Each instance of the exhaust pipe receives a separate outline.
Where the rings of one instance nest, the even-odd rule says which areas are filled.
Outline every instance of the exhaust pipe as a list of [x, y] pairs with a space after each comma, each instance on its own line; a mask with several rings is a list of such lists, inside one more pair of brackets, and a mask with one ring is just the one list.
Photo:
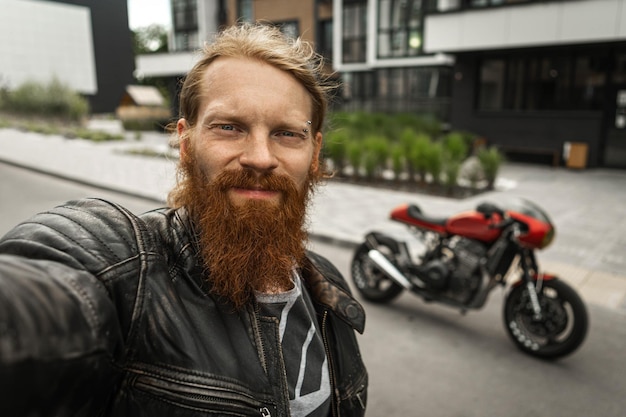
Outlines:
[[375, 249], [373, 249], [368, 252], [368, 256], [381, 270], [386, 275], [395, 282], [403, 287], [408, 290], [413, 290], [414, 284], [405, 277], [383, 254]]

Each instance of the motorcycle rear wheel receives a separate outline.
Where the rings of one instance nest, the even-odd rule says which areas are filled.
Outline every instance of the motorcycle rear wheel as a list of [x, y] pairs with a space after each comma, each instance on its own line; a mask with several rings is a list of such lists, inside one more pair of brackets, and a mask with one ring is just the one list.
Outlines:
[[[403, 292], [403, 287], [393, 281], [375, 265], [368, 255], [370, 248], [367, 244], [363, 243], [356, 250], [351, 263], [351, 276], [357, 290], [366, 300], [377, 303], [387, 303], [398, 297]], [[381, 240], [376, 248], [391, 261], [394, 262], [394, 248], [397, 243], [389, 238], [389, 241]]]
[[535, 319], [528, 291], [525, 285], [516, 286], [507, 295], [504, 306], [504, 322], [507, 332], [517, 347], [529, 355], [544, 359], [557, 359], [572, 353], [582, 344], [586, 336], [588, 328], [588, 315], [583, 301], [574, 289], [561, 280], [555, 278], [543, 281], [537, 295], [542, 309], [542, 319]]

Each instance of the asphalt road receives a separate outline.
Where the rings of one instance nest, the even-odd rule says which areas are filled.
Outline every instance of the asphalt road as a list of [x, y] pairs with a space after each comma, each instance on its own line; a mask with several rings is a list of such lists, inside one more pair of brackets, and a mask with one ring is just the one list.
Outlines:
[[[462, 315], [450, 308], [426, 303], [407, 293], [389, 305], [364, 304], [368, 315], [365, 334], [359, 337], [363, 355], [370, 373], [368, 416], [488, 417], [493, 416], [522, 417], [584, 417], [623, 417], [626, 413], [626, 361], [623, 353], [626, 342], [626, 314], [590, 305], [590, 332], [586, 343], [571, 356], [555, 362], [546, 362], [529, 357], [519, 352], [508, 339], [503, 328], [501, 314], [502, 292], [495, 292], [483, 310]], [[157, 203], [75, 184], [0, 163], [0, 235], [31, 215], [71, 199], [90, 196], [112, 199], [137, 213], [157, 207]], [[349, 249], [314, 241], [310, 247], [328, 257], [347, 277], [351, 253]]]

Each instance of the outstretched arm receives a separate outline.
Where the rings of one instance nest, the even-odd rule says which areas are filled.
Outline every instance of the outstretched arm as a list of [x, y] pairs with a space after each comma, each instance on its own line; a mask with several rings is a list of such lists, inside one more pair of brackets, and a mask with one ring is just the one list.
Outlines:
[[[0, 416], [92, 416], [101, 414], [120, 379], [119, 365], [122, 360], [124, 333], [119, 317], [119, 302], [103, 277], [119, 276], [115, 267], [137, 254], [137, 230], [130, 215], [109, 203], [96, 200], [87, 200], [73, 203], [36, 216], [15, 228], [0, 240]], [[132, 285], [125, 297], [133, 297]]]
[[119, 328], [115, 327], [114, 309], [103, 287], [87, 272], [73, 269], [61, 264], [43, 261], [21, 259], [17, 257], [0, 255], [0, 390], [2, 397], [0, 404], [0, 415], [10, 416], [43, 415], [79, 415], [79, 411], [88, 408], [92, 410], [102, 407], [115, 384], [116, 372], [113, 363], [113, 354], [119, 347], [121, 339]]

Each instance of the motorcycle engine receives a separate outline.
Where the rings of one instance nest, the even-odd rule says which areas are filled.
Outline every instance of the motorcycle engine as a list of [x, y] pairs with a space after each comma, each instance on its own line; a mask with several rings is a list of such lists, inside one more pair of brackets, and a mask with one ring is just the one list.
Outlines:
[[442, 250], [442, 256], [424, 263], [420, 268], [420, 276], [433, 288], [447, 297], [462, 303], [468, 302], [480, 286], [481, 280], [480, 264], [487, 252], [487, 248], [482, 243], [465, 238], [455, 237], [448, 242]]

